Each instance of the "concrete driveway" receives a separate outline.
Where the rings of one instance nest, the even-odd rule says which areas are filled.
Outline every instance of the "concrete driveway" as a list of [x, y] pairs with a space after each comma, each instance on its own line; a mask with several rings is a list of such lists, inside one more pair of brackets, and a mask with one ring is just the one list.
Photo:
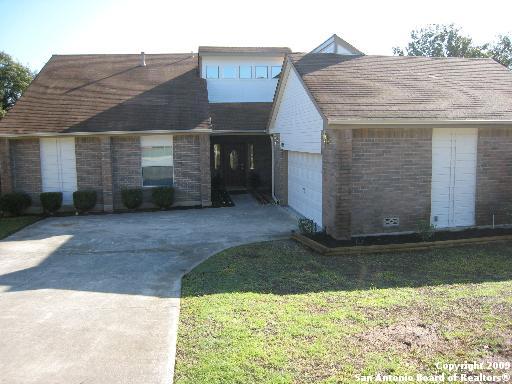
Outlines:
[[181, 277], [199, 263], [218, 251], [234, 245], [286, 236], [296, 225], [295, 218], [282, 208], [271, 206], [260, 206], [247, 195], [235, 196], [236, 208], [199, 209], [149, 213], [118, 214], [45, 219], [0, 242], [0, 383], [67, 383], [172, 383]]

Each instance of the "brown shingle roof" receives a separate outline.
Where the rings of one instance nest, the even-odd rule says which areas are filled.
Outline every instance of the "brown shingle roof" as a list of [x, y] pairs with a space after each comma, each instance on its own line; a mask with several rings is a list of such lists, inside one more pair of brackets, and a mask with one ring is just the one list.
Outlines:
[[490, 59], [364, 56], [345, 56], [333, 54], [291, 54], [290, 58], [322, 112], [329, 120], [406, 119], [433, 120], [512, 120], [512, 73], [504, 67]]
[[0, 134], [68, 133], [85, 132], [209, 129], [207, 92], [205, 80], [199, 78], [197, 70], [197, 59], [188, 54], [154, 54], [146, 55], [146, 67], [140, 66], [140, 55], [120, 55], [58, 55], [51, 58], [16, 105], [0, 122]]
[[210, 112], [212, 119], [213, 131], [265, 131], [266, 129], [272, 106], [272, 103], [254, 102], [249, 103], [214, 103], [210, 104]]
[[291, 53], [291, 49], [287, 47], [234, 47], [212, 46], [200, 46], [198, 50], [199, 54], [210, 53], [236, 53], [249, 54], [253, 53], [258, 54], [283, 54]]

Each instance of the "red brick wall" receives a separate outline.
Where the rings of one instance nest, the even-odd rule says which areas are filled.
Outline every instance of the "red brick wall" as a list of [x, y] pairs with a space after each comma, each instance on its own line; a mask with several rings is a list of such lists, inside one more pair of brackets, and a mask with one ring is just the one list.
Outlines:
[[173, 150], [174, 160], [174, 175], [175, 201], [177, 204], [192, 203], [201, 204], [201, 166], [200, 139], [198, 135], [184, 135], [182, 136], [174, 136], [174, 146]]
[[114, 209], [125, 209], [122, 203], [121, 194], [121, 190], [125, 188], [142, 188], [141, 154], [140, 141], [140, 136], [123, 136], [121, 137], [111, 137], [112, 164], [113, 193]]
[[352, 131], [344, 129], [342, 130], [336, 130], [328, 129], [326, 132], [326, 139], [322, 145], [322, 195], [323, 216], [322, 221], [327, 233], [337, 239], [346, 239], [351, 237], [351, 192], [352, 188], [351, 183], [352, 161]]
[[97, 208], [101, 208], [103, 195], [102, 186], [102, 161], [100, 147], [100, 137], [75, 137], [75, 144], [76, 167], [77, 177], [77, 184], [78, 190], [97, 190], [98, 203]]
[[11, 165], [10, 144], [10, 140], [5, 138], [0, 138], [0, 193], [8, 193], [12, 191], [12, 178]]
[[[392, 232], [415, 231], [420, 220], [430, 220], [432, 157], [432, 130], [423, 128], [407, 129], [408, 128], [384, 129], [359, 129], [353, 131], [352, 148], [352, 235]], [[383, 227], [383, 219], [389, 216], [398, 216], [401, 224], [397, 227]]]
[[203, 207], [211, 206], [211, 183], [210, 160], [210, 135], [199, 135], [200, 145], [200, 160], [201, 184], [200, 188], [201, 198], [201, 203]]
[[512, 131], [508, 128], [480, 128], [478, 134], [477, 177], [476, 204], [476, 225], [492, 225], [492, 215], [495, 214], [495, 224], [508, 224], [512, 222], [512, 218], [507, 211], [512, 212]]
[[13, 190], [18, 191], [23, 191], [31, 195], [34, 207], [40, 205], [39, 194], [42, 189], [39, 139], [34, 139], [18, 139], [10, 141], [11, 163], [13, 186]]

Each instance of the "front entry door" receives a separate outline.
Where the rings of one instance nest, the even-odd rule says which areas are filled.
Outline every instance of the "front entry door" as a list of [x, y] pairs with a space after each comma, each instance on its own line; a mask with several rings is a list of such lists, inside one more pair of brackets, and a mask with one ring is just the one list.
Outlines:
[[246, 145], [239, 143], [230, 143], [228, 144], [223, 144], [222, 162], [223, 167], [222, 171], [225, 183], [227, 187], [242, 187], [246, 185]]

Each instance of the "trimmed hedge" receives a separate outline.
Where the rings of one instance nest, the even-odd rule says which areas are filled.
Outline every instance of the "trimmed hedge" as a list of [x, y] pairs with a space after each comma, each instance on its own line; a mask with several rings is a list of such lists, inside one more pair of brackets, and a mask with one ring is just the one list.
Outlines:
[[75, 191], [73, 194], [73, 203], [76, 210], [81, 213], [87, 212], [91, 210], [95, 207], [97, 200], [97, 192], [93, 190], [85, 190], [81, 191]]
[[143, 190], [139, 188], [134, 188], [136, 189], [125, 189], [121, 191], [122, 199], [123, 204], [129, 209], [134, 209], [138, 208], [142, 204], [143, 198]]
[[55, 213], [57, 211], [61, 208], [62, 204], [63, 196], [62, 192], [44, 192], [40, 194], [40, 199], [44, 212], [51, 214]]
[[151, 196], [153, 204], [162, 209], [169, 209], [173, 205], [174, 199], [174, 187], [154, 187], [151, 192]]
[[23, 192], [13, 192], [5, 194], [0, 197], [0, 210], [13, 216], [19, 216], [31, 205], [32, 201], [29, 195]]

